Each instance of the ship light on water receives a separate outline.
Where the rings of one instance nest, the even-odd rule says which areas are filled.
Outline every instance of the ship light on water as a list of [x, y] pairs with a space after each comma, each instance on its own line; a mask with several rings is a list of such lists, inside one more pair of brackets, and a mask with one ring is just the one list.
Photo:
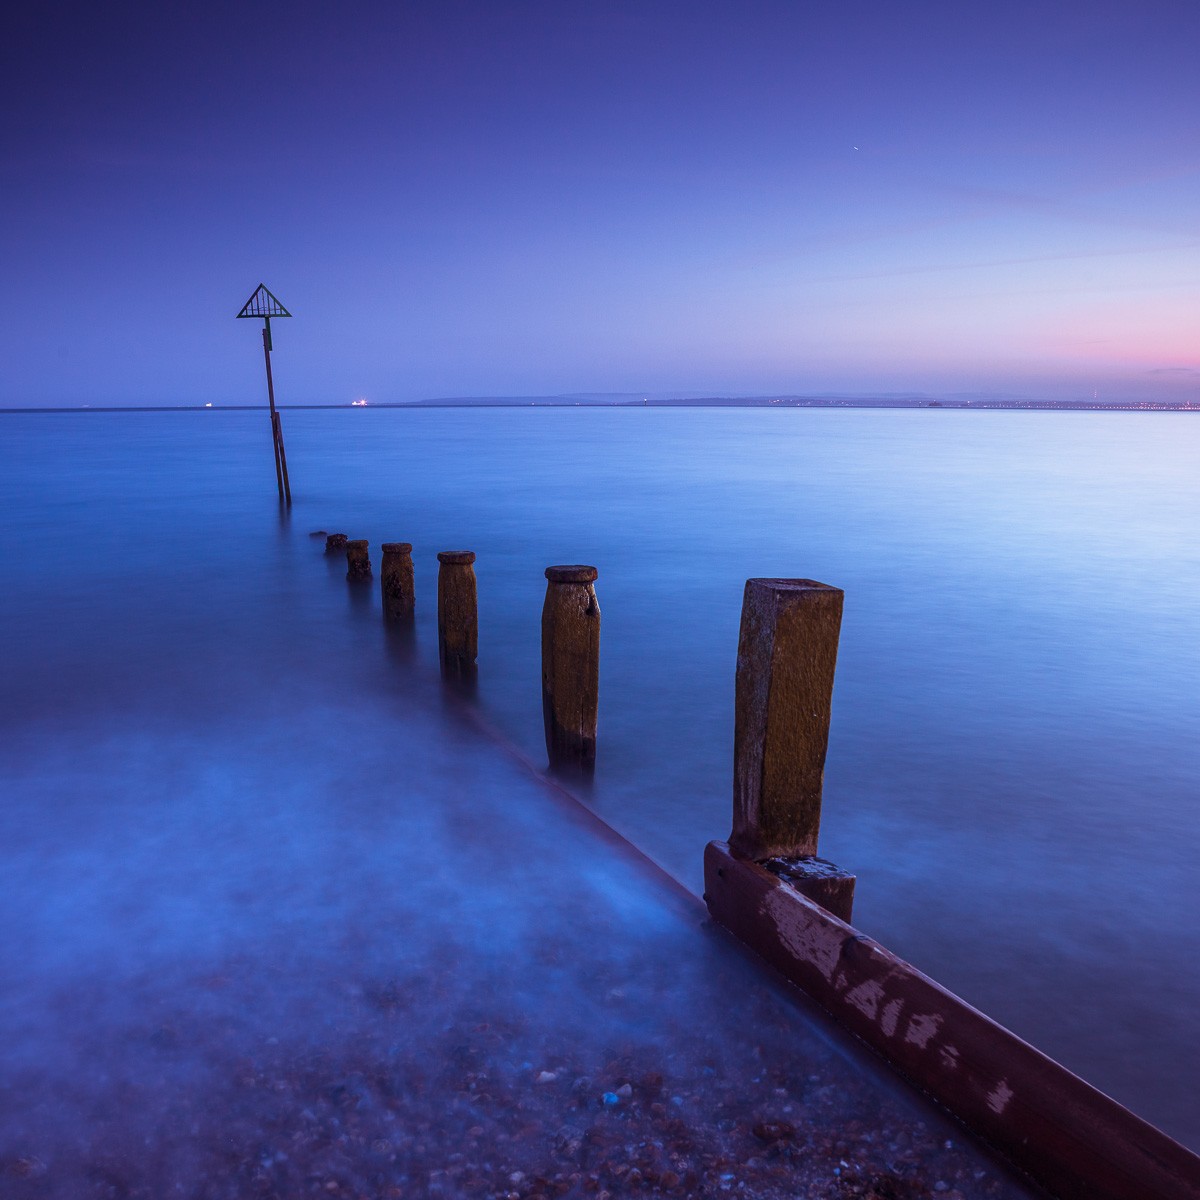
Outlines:
[[367, 406], [368, 401], [364, 398], [360, 397], [352, 402], [351, 406], [361, 407], [363, 406]]

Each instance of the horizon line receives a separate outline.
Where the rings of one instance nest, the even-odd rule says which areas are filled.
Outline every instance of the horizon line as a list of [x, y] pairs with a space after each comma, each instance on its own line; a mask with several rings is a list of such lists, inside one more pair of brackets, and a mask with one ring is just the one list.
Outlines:
[[[1179, 401], [1143, 400], [1104, 402], [1093, 400], [1048, 400], [998, 397], [948, 398], [929, 396], [860, 397], [841, 395], [813, 396], [781, 395], [777, 396], [709, 396], [631, 400], [572, 399], [566, 396], [508, 397], [473, 397], [400, 401], [276, 404], [276, 408], [294, 411], [374, 408], [379, 409], [575, 407], [604, 408], [819, 408], [996, 410], [1029, 411], [1200, 411], [1200, 399]], [[0, 413], [12, 414], [110, 412], [266, 411], [268, 404], [206, 403], [201, 404], [157, 405], [94, 405], [0, 406]]]

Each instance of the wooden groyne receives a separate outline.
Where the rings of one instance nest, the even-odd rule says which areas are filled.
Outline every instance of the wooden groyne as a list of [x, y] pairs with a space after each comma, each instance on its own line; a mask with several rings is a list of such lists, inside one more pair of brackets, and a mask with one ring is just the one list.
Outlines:
[[[852, 926], [855, 876], [817, 854], [843, 595], [839, 589], [809, 579], [750, 579], [745, 585], [736, 671], [733, 820], [728, 841], [710, 841], [704, 856], [705, 901], [712, 918], [983, 1141], [1060, 1200], [1200, 1200], [1200, 1158]], [[599, 614], [593, 566], [547, 567], [547, 592], [542, 618], [542, 688], [548, 768], [592, 771], [596, 760], [599, 699]], [[477, 584], [472, 551], [439, 552], [439, 658], [448, 679], [474, 676], [478, 651]], [[411, 555], [410, 543], [388, 543], [394, 554]], [[342, 540], [348, 557], [366, 543]], [[416, 601], [407, 575], [408, 616]], [[389, 585], [384, 577], [385, 620]]]

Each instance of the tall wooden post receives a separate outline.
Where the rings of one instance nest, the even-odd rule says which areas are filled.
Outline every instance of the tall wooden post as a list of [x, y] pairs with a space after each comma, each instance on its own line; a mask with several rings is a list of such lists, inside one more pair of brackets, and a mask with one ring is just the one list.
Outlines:
[[833, 684], [844, 596], [842, 590], [807, 579], [750, 579], [745, 586], [736, 674], [733, 827], [729, 840], [730, 850], [740, 857], [761, 861], [823, 906], [849, 921], [855, 877], [816, 857], [822, 805], [823, 775], [829, 736]]
[[576, 768], [590, 775], [595, 767], [598, 708], [600, 612], [593, 584], [599, 574], [593, 565], [559, 565], [544, 570], [548, 582], [542, 617], [542, 696], [547, 755], [551, 768]]

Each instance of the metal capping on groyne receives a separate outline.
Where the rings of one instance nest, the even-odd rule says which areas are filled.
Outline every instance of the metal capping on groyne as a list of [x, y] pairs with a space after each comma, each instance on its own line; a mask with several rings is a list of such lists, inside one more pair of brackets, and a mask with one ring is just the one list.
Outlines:
[[[705, 902], [712, 917], [907, 1079], [1059, 1200], [1200, 1200], [1200, 1157], [851, 926], [855, 877], [816, 855], [843, 591], [809, 579], [749, 579], [745, 585], [737, 659], [733, 823], [729, 841], [710, 841], [704, 855]], [[591, 565], [549, 566], [542, 618], [543, 711], [549, 767], [592, 772], [596, 750], [600, 614]], [[473, 551], [439, 552], [438, 609], [439, 659], [447, 680], [474, 679], [477, 654], [477, 590]], [[385, 622], [411, 627], [416, 612], [410, 543], [385, 543], [381, 579]], [[368, 542], [321, 531], [327, 554], [345, 553], [351, 583], [371, 580]]]

